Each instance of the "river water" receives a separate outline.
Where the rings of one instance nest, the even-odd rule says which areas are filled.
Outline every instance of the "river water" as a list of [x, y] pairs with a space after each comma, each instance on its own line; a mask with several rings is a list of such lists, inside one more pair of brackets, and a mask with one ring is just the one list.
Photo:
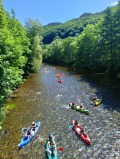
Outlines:
[[[113, 85], [110, 82], [82, 76], [74, 74], [70, 72], [66, 69], [61, 67], [56, 67], [56, 70], [51, 70], [52, 66], [47, 65], [42, 67], [38, 73], [33, 75], [24, 82], [20, 87], [17, 94], [18, 98], [11, 99], [9, 103], [13, 103], [17, 106], [10, 111], [4, 123], [3, 129], [0, 133], [0, 159], [45, 159], [45, 154], [44, 141], [46, 140], [49, 133], [52, 133], [55, 137], [56, 142], [58, 147], [62, 147], [65, 149], [59, 153], [59, 159], [120, 159], [120, 94], [118, 85]], [[17, 146], [20, 141], [22, 136], [21, 131], [22, 127], [29, 127], [33, 121], [41, 121], [41, 127], [38, 133], [41, 139], [34, 140], [18, 152]], [[92, 142], [92, 146], [88, 146], [79, 139], [73, 131], [69, 128], [70, 124], [73, 119], [77, 119], [85, 129], [89, 135]], [[74, 100], [77, 104], [83, 103], [84, 107], [88, 108], [90, 112], [89, 116], [73, 110], [68, 107], [68, 104]], [[99, 95], [103, 96], [103, 102], [97, 107], [93, 107], [90, 104], [90, 98], [95, 95]], [[64, 76], [62, 76], [63, 83], [59, 83], [56, 81], [55, 74], [59, 73], [64, 71]], [[4, 130], [8, 131], [4, 134]]]

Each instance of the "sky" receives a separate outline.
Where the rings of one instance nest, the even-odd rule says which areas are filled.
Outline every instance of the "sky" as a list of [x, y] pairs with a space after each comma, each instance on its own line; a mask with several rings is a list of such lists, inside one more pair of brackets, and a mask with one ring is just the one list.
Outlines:
[[3, 0], [3, 5], [6, 11], [7, 11], [10, 13], [11, 13], [11, 9], [14, 9], [16, 14], [16, 18], [24, 25], [26, 20], [29, 18], [35, 20], [37, 19], [43, 25], [45, 25], [52, 22], [59, 22], [63, 23], [72, 19], [77, 18], [84, 13], [93, 13], [100, 12], [107, 8], [108, 6], [112, 6], [117, 4], [118, 0], [18, 0]]

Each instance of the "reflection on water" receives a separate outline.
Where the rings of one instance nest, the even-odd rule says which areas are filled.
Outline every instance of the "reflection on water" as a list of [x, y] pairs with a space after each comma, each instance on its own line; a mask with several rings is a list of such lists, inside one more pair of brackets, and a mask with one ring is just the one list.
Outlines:
[[[63, 68], [56, 68], [56, 70], [52, 70], [50, 66], [47, 66], [40, 69], [40, 73], [32, 75], [19, 89], [19, 98], [13, 99], [9, 102], [14, 104], [17, 106], [12, 110], [11, 110], [4, 124], [4, 128], [1, 133], [0, 144], [0, 159], [44, 159], [45, 157], [44, 141], [48, 138], [48, 133], [53, 133], [58, 147], [62, 147], [65, 149], [59, 153], [59, 159], [119, 159], [120, 155], [120, 113], [119, 115], [120, 109], [119, 107], [120, 99], [114, 95], [113, 89], [104, 86], [100, 83], [89, 78], [89, 79], [84, 78], [79, 75], [74, 75], [67, 71]], [[38, 140], [33, 139], [32, 142], [25, 147], [21, 150], [17, 152], [17, 146], [20, 141], [22, 136], [21, 131], [22, 127], [29, 127], [33, 121], [40, 121], [42, 122], [40, 130], [39, 129], [38, 133], [42, 139]], [[73, 119], [78, 119], [79, 121], [91, 138], [92, 144], [90, 147], [86, 145], [79, 139], [77, 137], [73, 131], [69, 129], [69, 125]], [[73, 110], [68, 107], [68, 104], [74, 100], [77, 104], [83, 103], [85, 107], [89, 109], [91, 115], [89, 116], [80, 113]], [[96, 94], [103, 96], [103, 101], [101, 105], [97, 107], [92, 107], [90, 104], [90, 98]], [[64, 82], [61, 84], [57, 82], [55, 75], [60, 72], [64, 72], [64, 76], [60, 77]], [[5, 130], [9, 133], [5, 134], [4, 135], [3, 130]]]

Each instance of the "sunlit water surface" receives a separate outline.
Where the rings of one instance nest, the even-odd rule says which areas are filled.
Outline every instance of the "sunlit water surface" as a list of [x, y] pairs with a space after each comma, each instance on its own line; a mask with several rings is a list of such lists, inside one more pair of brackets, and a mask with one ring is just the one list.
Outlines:
[[[1, 131], [0, 146], [0, 159], [45, 159], [45, 154], [44, 141], [46, 140], [49, 133], [52, 133], [55, 137], [56, 142], [58, 147], [62, 147], [65, 149], [59, 153], [59, 159], [120, 159], [120, 98], [119, 94], [115, 95], [114, 87], [107, 88], [107, 83], [102, 84], [97, 81], [95, 81], [91, 78], [86, 78], [79, 75], [72, 74], [64, 68], [58, 67], [54, 70], [51, 70], [51, 66], [46, 65], [40, 69], [39, 73], [33, 75], [29, 78], [21, 85], [17, 94], [19, 97], [11, 100], [10, 103], [15, 103], [16, 107], [12, 110], [10, 112], [5, 120], [3, 130]], [[33, 121], [41, 121], [41, 127], [38, 134], [42, 140], [36, 139], [38, 140], [33, 139], [28, 145], [19, 151], [17, 150], [17, 146], [20, 141], [22, 136], [21, 131], [22, 127], [29, 127]], [[81, 141], [69, 127], [71, 122], [74, 119], [78, 119], [81, 124], [89, 135], [92, 142], [92, 146], [88, 146]], [[73, 110], [69, 108], [68, 104], [74, 100], [77, 104], [83, 103], [85, 107], [89, 109], [90, 113], [89, 116]], [[90, 104], [90, 98], [97, 94], [103, 96], [103, 102], [97, 107], [93, 107]], [[61, 77], [63, 83], [58, 83], [55, 74], [59, 73], [64, 71], [64, 76]], [[5, 129], [9, 133], [3, 134]]]

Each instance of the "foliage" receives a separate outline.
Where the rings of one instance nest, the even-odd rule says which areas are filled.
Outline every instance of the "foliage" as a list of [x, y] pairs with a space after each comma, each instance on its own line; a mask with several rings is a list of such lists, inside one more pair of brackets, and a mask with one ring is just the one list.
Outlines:
[[0, 118], [2, 121], [5, 117], [7, 112], [7, 108], [3, 107], [5, 103], [7, 98], [9, 98], [11, 94], [23, 81], [24, 67], [27, 61], [27, 57], [26, 55], [30, 52], [29, 48], [30, 42], [29, 44], [29, 39], [27, 36], [25, 29], [15, 17], [15, 13], [13, 9], [12, 12], [12, 16], [7, 12], [5, 11], [1, 1], [0, 2]]
[[42, 31], [43, 30], [42, 27], [41, 22], [40, 24], [39, 20], [35, 19], [37, 20], [33, 20], [29, 18], [30, 19], [27, 19], [25, 23], [25, 27], [27, 32], [28, 37], [31, 38], [39, 34], [39, 36]]
[[[120, 52], [119, 54], [120, 47], [120, 20], [119, 22], [120, 16], [120, 1], [119, 1], [117, 6], [106, 8], [103, 12], [94, 14], [95, 15], [86, 13], [81, 16], [80, 15], [80, 20], [76, 19], [74, 19], [70, 21], [63, 24], [63, 29], [60, 25], [54, 26], [49, 27], [45, 26], [46, 30], [46, 34], [48, 30], [49, 36], [48, 34], [43, 37], [44, 41], [46, 36], [48, 41], [49, 42], [53, 41], [53, 42], [45, 47], [44, 49], [43, 60], [48, 62], [57, 64], [66, 65], [80, 72], [100, 72], [106, 75], [112, 76], [114, 77], [120, 74]], [[77, 28], [81, 28], [81, 32], [77, 32], [77, 36], [75, 36], [74, 32], [74, 27], [75, 27], [77, 31]], [[54, 41], [53, 40], [55, 36], [58, 36], [58, 32], [59, 30], [59, 39]], [[72, 23], [73, 28], [70, 28], [68, 24]], [[79, 23], [76, 27], [76, 22], [80, 22], [81, 21], [81, 23]], [[74, 36], [76, 37], [73, 38], [69, 36]], [[61, 39], [60, 38], [65, 38], [63, 39], [59, 40]]]
[[30, 39], [30, 47], [29, 47], [31, 51], [29, 55], [28, 53], [27, 59], [28, 57], [28, 60], [24, 69], [28, 72], [36, 72], [41, 64], [42, 62], [42, 39], [43, 39], [41, 35], [40, 37], [40, 32], [42, 31], [42, 27], [38, 20], [36, 20], [28, 19], [26, 22], [26, 26], [25, 26], [27, 33], [27, 35]]
[[37, 71], [40, 66], [40, 65], [42, 62], [42, 49], [40, 45], [40, 41], [42, 41], [42, 37], [39, 37], [37, 34], [36, 37], [35, 35], [33, 39], [32, 52], [32, 57], [31, 55], [32, 60], [31, 65], [32, 65], [32, 69], [33, 71]]
[[86, 25], [87, 27], [87, 24], [95, 24], [100, 21], [100, 20], [102, 17], [103, 13], [102, 12], [100, 13], [93, 14], [89, 13], [85, 13], [78, 18], [70, 20], [62, 24], [61, 22], [61, 24], [57, 23], [53, 23], [43, 26], [43, 28], [41, 34], [43, 37], [43, 43], [45, 44], [49, 44], [55, 39], [57, 38], [55, 37], [58, 37], [62, 39], [66, 38], [70, 36], [71, 37], [77, 36], [82, 33], [83, 30]]

